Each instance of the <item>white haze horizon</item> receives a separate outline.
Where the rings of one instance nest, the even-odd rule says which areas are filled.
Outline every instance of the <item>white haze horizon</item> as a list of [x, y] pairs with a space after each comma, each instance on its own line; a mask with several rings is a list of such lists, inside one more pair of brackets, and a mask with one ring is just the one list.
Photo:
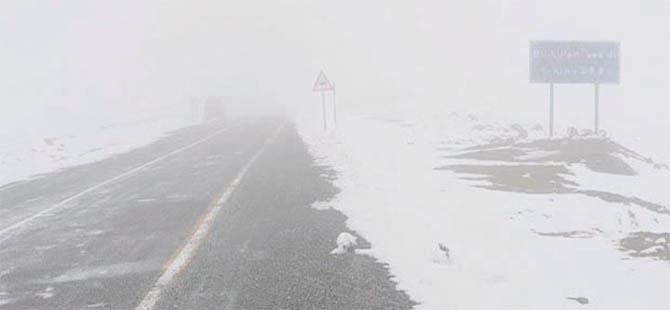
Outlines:
[[[529, 40], [613, 40], [621, 42], [621, 84], [601, 86], [601, 126], [613, 135], [626, 135], [632, 125], [662, 128], [670, 84], [663, 73], [669, 70], [670, 39], [665, 34], [670, 6], [662, 1], [531, 1], [509, 0], [459, 1], [255, 1], [247, 2], [217, 1], [53, 1], [1, 1], [0, 6], [0, 136], [32, 130], [38, 132], [69, 126], [76, 130], [95, 124], [114, 122], [142, 115], [188, 112], [190, 101], [213, 95], [223, 97], [228, 104], [247, 113], [318, 108], [320, 98], [310, 90], [319, 69], [338, 85], [338, 102], [344, 111], [382, 107], [422, 114], [437, 110], [463, 111], [503, 122], [531, 122], [547, 125], [548, 85], [528, 83], [528, 54]], [[593, 85], [556, 85], [556, 126], [559, 133], [569, 126], [591, 129], [593, 120]]]

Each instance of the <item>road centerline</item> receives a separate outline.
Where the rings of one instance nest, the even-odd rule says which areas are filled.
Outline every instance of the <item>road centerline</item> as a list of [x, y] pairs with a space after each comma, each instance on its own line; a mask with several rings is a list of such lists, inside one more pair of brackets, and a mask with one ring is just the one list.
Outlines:
[[189, 263], [208, 233], [214, 220], [256, 160], [277, 137], [284, 127], [284, 125], [280, 125], [266, 140], [260, 148], [246, 163], [237, 174], [234, 180], [226, 186], [225, 190], [217, 200], [205, 212], [195, 223], [195, 229], [184, 244], [177, 249], [175, 253], [171, 256], [163, 272], [143, 299], [136, 308], [136, 310], [146, 310], [153, 309], [160, 298], [163, 291], [174, 279]]

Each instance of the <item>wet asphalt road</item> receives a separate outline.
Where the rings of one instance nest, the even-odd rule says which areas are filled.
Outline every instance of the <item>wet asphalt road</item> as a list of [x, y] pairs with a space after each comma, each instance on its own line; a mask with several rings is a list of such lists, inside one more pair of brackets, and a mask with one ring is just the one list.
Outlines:
[[281, 117], [230, 123], [211, 123], [180, 130], [153, 144], [100, 162], [71, 168], [28, 181], [0, 187], [0, 309], [135, 309], [184, 249], [208, 212], [243, 169], [244, 174], [216, 216], [203, 240], [169, 284], [163, 287], [154, 309], [407, 309], [413, 304], [404, 293], [396, 290], [385, 266], [366, 256], [350, 254], [336, 256], [328, 254], [338, 234], [346, 229], [343, 215], [335, 211], [318, 211], [309, 207], [312, 202], [329, 198], [337, 192], [330, 182], [332, 172], [314, 163], [292, 125]]

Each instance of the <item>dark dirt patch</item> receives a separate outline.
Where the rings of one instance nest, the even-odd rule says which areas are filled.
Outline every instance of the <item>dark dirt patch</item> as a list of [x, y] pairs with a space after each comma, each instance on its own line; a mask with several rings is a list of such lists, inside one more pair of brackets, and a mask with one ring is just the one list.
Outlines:
[[544, 193], [569, 193], [575, 191], [569, 186], [578, 186], [575, 182], [570, 181], [562, 176], [572, 174], [568, 169], [563, 166], [555, 165], [450, 165], [436, 168], [442, 170], [447, 170], [462, 174], [475, 175], [477, 176], [463, 176], [460, 178], [465, 180], [488, 181], [486, 185], [481, 184], [475, 185], [477, 187], [494, 190], [539, 194]]
[[[670, 210], [662, 205], [641, 199], [604, 191], [579, 189], [579, 184], [566, 178], [574, 174], [570, 169], [571, 164], [582, 163], [588, 168], [596, 172], [620, 175], [632, 176], [637, 173], [622, 158], [637, 160], [650, 164], [655, 164], [651, 160], [607, 139], [598, 138], [579, 139], [541, 140], [524, 143], [497, 143], [464, 148], [457, 154], [444, 156], [453, 159], [467, 159], [481, 161], [483, 164], [464, 164], [440, 166], [435, 169], [452, 171], [461, 175], [461, 179], [471, 181], [483, 181], [472, 186], [486, 189], [531, 194], [578, 194], [596, 198], [609, 202], [627, 205], [636, 205], [661, 214], [670, 214]], [[484, 164], [488, 161], [510, 163], [505, 165], [496, 164], [492, 165]]]
[[620, 250], [627, 252], [631, 257], [648, 257], [660, 260], [670, 260], [670, 233], [635, 232], [619, 241]]
[[[632, 158], [649, 163], [653, 163], [648, 159], [607, 139], [593, 138], [591, 139], [576, 139], [542, 140], [524, 143], [517, 143], [509, 142], [478, 146], [466, 148], [464, 153], [445, 156], [449, 158], [471, 159], [482, 160], [493, 160], [513, 162], [555, 162], [569, 164], [583, 163], [588, 168], [597, 172], [621, 175], [635, 175], [636, 171], [618, 156], [626, 158]], [[531, 158], [525, 158], [538, 151], [550, 153]]]

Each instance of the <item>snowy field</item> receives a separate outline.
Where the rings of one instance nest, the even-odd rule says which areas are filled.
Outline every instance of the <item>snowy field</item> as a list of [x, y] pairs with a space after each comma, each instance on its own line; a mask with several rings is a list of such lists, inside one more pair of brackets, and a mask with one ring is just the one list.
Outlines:
[[[336, 129], [323, 130], [317, 114], [297, 118], [299, 130], [319, 164], [333, 167], [339, 173], [335, 183], [342, 190], [333, 200], [319, 203], [313, 207], [333, 207], [348, 216], [348, 226], [372, 243], [371, 255], [388, 264], [398, 286], [419, 303], [418, 309], [665, 309], [668, 303], [666, 282], [670, 277], [669, 259], [670, 195], [663, 187], [670, 181], [668, 169], [658, 160], [666, 155], [638, 154], [615, 143], [592, 137], [561, 138], [543, 141], [544, 130], [535, 124], [508, 125], [482, 120], [474, 114], [439, 111], [421, 115], [381, 109], [341, 116]], [[654, 145], [635, 133], [637, 138], [619, 140], [636, 141], [641, 145]]]
[[32, 119], [30, 123], [22, 124], [3, 124], [0, 131], [0, 186], [70, 166], [93, 162], [151, 143], [171, 131], [197, 123], [200, 117], [186, 113], [166, 113], [146, 113], [126, 114], [122, 117], [100, 121], [101, 117], [87, 116], [68, 120], [64, 118], [52, 123]]

